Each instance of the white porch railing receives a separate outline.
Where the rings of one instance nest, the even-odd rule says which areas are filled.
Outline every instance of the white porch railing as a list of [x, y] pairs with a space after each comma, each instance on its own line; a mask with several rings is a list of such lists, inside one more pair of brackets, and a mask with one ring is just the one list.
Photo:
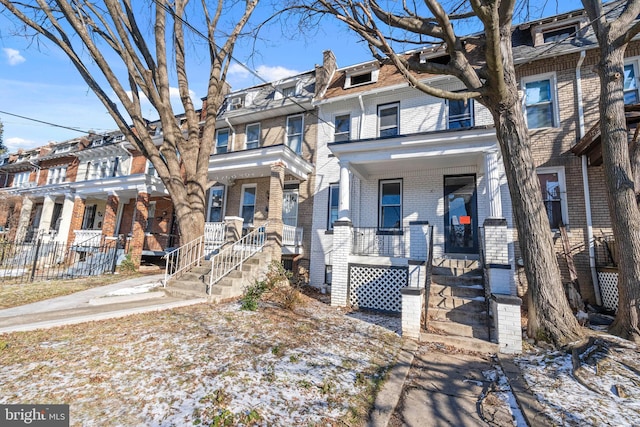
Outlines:
[[202, 258], [203, 260], [204, 239], [204, 235], [203, 235], [180, 247], [172, 251], [165, 255], [166, 259], [164, 286], [165, 286], [171, 278], [177, 277], [186, 272], [195, 265], [200, 265]]
[[204, 234], [205, 244], [210, 245], [220, 245], [224, 244], [225, 240], [225, 224], [222, 222], [205, 222]]
[[237, 241], [227, 246], [211, 257], [212, 269], [207, 293], [211, 294], [212, 288], [215, 284], [236, 268], [241, 268], [244, 262], [253, 255], [262, 250], [266, 241], [266, 230], [267, 224], [265, 223]]
[[100, 246], [102, 235], [102, 230], [74, 230], [75, 237], [74, 238], [73, 245], [78, 246]]
[[295, 227], [288, 225], [283, 225], [283, 231], [282, 244], [288, 246], [295, 246], [297, 247], [302, 245], [303, 233], [303, 227]]
[[410, 245], [410, 228], [406, 228], [395, 230], [381, 230], [375, 227], [363, 227], [357, 228], [353, 227], [353, 234], [352, 253], [356, 255], [395, 257], [403, 257], [408, 256]]

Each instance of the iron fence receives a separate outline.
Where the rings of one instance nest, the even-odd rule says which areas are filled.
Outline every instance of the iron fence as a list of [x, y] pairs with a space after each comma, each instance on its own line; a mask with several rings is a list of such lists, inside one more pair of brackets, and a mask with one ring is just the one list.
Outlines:
[[374, 227], [354, 227], [353, 232], [353, 236], [352, 253], [356, 255], [366, 255], [394, 257], [405, 257], [405, 254], [409, 252], [407, 248], [409, 244], [410, 229], [406, 227], [402, 229], [392, 230], [384, 230]]

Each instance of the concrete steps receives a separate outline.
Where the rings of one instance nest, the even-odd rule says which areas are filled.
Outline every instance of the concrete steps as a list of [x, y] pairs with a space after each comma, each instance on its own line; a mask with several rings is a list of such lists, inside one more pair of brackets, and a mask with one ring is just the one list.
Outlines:
[[430, 287], [428, 294], [428, 309], [427, 316], [429, 330], [437, 333], [488, 340], [490, 338], [487, 305], [483, 283], [483, 273], [477, 260], [457, 259], [436, 259], [433, 264]]

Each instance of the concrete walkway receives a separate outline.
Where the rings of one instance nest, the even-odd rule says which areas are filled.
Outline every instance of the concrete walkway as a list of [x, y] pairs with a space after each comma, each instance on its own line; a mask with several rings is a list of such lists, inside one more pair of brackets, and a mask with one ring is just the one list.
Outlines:
[[0, 310], [0, 333], [31, 330], [112, 318], [121, 317], [134, 314], [167, 309], [206, 302], [204, 298], [196, 298], [187, 300], [158, 294], [154, 292], [124, 296], [112, 297], [107, 295], [114, 291], [159, 282], [165, 275], [152, 275], [129, 279], [113, 284], [94, 288], [68, 295], [8, 309]]

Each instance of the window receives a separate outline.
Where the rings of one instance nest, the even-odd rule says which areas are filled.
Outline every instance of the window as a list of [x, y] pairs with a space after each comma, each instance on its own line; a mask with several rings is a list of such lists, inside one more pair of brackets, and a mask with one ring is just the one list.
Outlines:
[[286, 145], [294, 151], [300, 155], [302, 147], [303, 125], [303, 115], [297, 115], [295, 116], [291, 116], [287, 118], [287, 126]]
[[97, 205], [90, 205], [85, 207], [82, 226], [80, 229], [85, 230], [93, 228], [93, 226], [96, 214]]
[[63, 183], [66, 179], [66, 171], [67, 169], [65, 165], [64, 167], [57, 167], [48, 169], [47, 181], [47, 185], [54, 184]]
[[253, 220], [255, 212], [256, 198], [256, 186], [243, 186], [242, 191], [241, 206], [240, 215], [243, 219], [244, 225], [253, 225]]
[[543, 43], [549, 43], [560, 42], [572, 36], [577, 30], [576, 26], [571, 26], [567, 27], [552, 29], [547, 31], [543, 31]]
[[626, 64], [624, 67], [624, 104], [635, 104], [640, 101], [638, 93], [638, 87], [637, 83], [635, 65], [633, 64]]
[[523, 83], [525, 94], [525, 105], [528, 128], [531, 129], [552, 127], [556, 126], [557, 121], [555, 103], [555, 86], [553, 77], [544, 79], [525, 81]]
[[373, 80], [371, 71], [369, 71], [369, 72], [361, 74], [351, 76], [351, 86], [354, 86], [369, 83]]
[[251, 124], [246, 126], [246, 149], [251, 149], [260, 147], [260, 124]]
[[473, 126], [473, 102], [470, 98], [469, 100], [448, 100], [448, 129], [468, 128]]
[[112, 163], [111, 176], [112, 177], [117, 177], [119, 174], [119, 165], [120, 159], [119, 157], [115, 157]]
[[329, 195], [328, 216], [328, 220], [327, 229], [332, 231], [334, 222], [338, 220], [338, 216], [339, 196], [339, 184], [329, 184]]
[[149, 234], [153, 232], [152, 231], [155, 219], [156, 203], [155, 201], [149, 203], [149, 205], [147, 213], [147, 219], [146, 223], [145, 232]]
[[555, 230], [559, 229], [560, 223], [568, 224], [568, 220], [566, 215], [567, 209], [566, 193], [564, 175], [564, 170], [561, 168], [539, 168], [537, 171], [543, 202], [551, 228]]
[[296, 184], [285, 184], [283, 194], [282, 217], [283, 224], [294, 227], [297, 227], [298, 213], [299, 191], [299, 184], [295, 183]]
[[378, 82], [379, 72], [379, 65], [376, 63], [372, 63], [367, 65], [360, 65], [345, 70], [345, 82], [344, 89], [373, 83]]
[[29, 180], [30, 172], [26, 172], [16, 173], [14, 176], [13, 183], [12, 187], [26, 187], [28, 184]]
[[221, 185], [217, 185], [212, 187], [211, 187], [209, 195], [209, 207], [208, 222], [222, 222], [223, 218], [224, 198], [225, 187]]
[[285, 98], [292, 97], [296, 96], [296, 86], [294, 85], [292, 86], [284, 87], [281, 89], [282, 97]]
[[228, 149], [229, 137], [230, 132], [229, 129], [219, 129], [216, 133], [216, 153], [219, 154], [226, 153]]
[[159, 177], [157, 171], [154, 166], [149, 159], [148, 161], [147, 159], [146, 170], [146, 174], [149, 175], [156, 177]]
[[379, 135], [382, 138], [395, 136], [399, 134], [398, 129], [398, 114], [399, 104], [388, 104], [379, 106], [378, 107]]
[[52, 229], [56, 231], [59, 231], [60, 225], [62, 219], [62, 215], [63, 204], [61, 203], [54, 203], [54, 208], [52, 213], [52, 217], [50, 225], [50, 229]]
[[381, 180], [379, 186], [379, 229], [400, 229], [402, 220], [402, 180], [397, 179], [395, 180]]
[[238, 96], [230, 98], [229, 106], [230, 104], [230, 110], [234, 110], [242, 108], [244, 105], [244, 96]]
[[350, 114], [340, 115], [335, 117], [334, 122], [335, 126], [334, 135], [334, 141], [348, 141], [350, 138]]

